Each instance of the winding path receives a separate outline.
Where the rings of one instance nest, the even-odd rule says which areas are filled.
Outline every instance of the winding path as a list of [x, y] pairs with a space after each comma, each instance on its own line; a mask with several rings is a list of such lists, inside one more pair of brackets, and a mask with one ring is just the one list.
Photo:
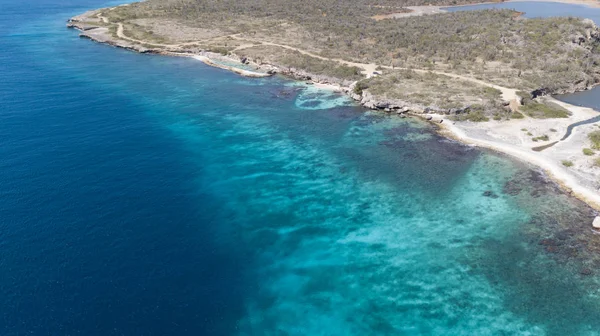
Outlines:
[[[510, 102], [517, 102], [517, 106], [520, 106], [520, 100], [517, 94], [518, 90], [504, 87], [490, 83], [471, 77], [456, 74], [433, 70], [423, 69], [394, 67], [382, 65], [378, 65], [374, 63], [362, 63], [352, 62], [341, 59], [324, 57], [292, 46], [263, 41], [253, 40], [235, 35], [237, 36], [231, 36], [236, 39], [248, 41], [263, 45], [274, 46], [298, 52], [304, 55], [327, 61], [333, 61], [345, 65], [361, 68], [364, 75], [371, 77], [378, 67], [393, 70], [411, 70], [420, 73], [432, 73], [466, 81], [496, 89], [501, 91], [503, 100]], [[236, 50], [241, 50], [246, 48], [237, 47]]]
[[[356, 67], [363, 69], [363, 72], [367, 77], [373, 74], [376, 70], [378, 66], [377, 64], [373, 64], [359, 63], [347, 61], [342, 59], [330, 58], [325, 57], [294, 47], [286, 45], [263, 41], [258, 40], [254, 40], [238, 36], [231, 36], [235, 39], [249, 41], [257, 44], [270, 46], [274, 46], [298, 52], [304, 55], [308, 56], [322, 60], [329, 61], [333, 61], [344, 65]], [[236, 50], [241, 50], [246, 48], [240, 48]]]
[[[439, 71], [426, 69], [408, 68], [401, 68], [375, 64], [376, 63], [363, 63], [353, 62], [337, 58], [329, 58], [304, 50], [292, 46], [264, 41], [250, 39], [243, 37], [239, 33], [222, 37], [230, 37], [237, 40], [245, 41], [255, 43], [253, 44], [244, 44], [234, 49], [234, 52], [252, 47], [257, 44], [277, 47], [298, 52], [304, 55], [326, 61], [333, 61], [347, 66], [356, 67], [362, 69], [362, 73], [368, 78], [372, 76], [378, 67], [393, 70], [411, 70], [420, 73], [432, 73], [466, 81], [499, 90], [504, 101], [509, 102], [512, 109], [517, 110], [520, 105], [520, 99], [516, 92], [519, 90], [504, 87], [467, 76]], [[211, 39], [173, 44], [167, 44], [155, 43], [136, 39], [126, 36], [124, 32], [124, 25], [118, 21], [116, 34], [118, 38], [141, 44], [145, 44], [175, 49], [195, 44], [207, 42]], [[110, 23], [110, 21], [99, 13], [97, 17], [105, 23]]]
[[[191, 45], [203, 43], [209, 41], [209, 39], [205, 40], [192, 41], [173, 44], [165, 44], [147, 41], [139, 40], [125, 35], [124, 30], [124, 25], [119, 22], [111, 24], [116, 24], [117, 28], [116, 33], [117, 37], [131, 42], [156, 46], [175, 49], [180, 48]], [[100, 14], [95, 15], [103, 22], [109, 24], [111, 23], [108, 19]], [[232, 34], [234, 35], [219, 36], [222, 37], [234, 37], [240, 34]]]
[[129, 37], [124, 34], [124, 27], [122, 23], [116, 23], [117, 25], [117, 29], [116, 33], [119, 38], [134, 42], [141, 44], [146, 44], [150, 45], [157, 46], [174, 49], [179, 48], [186, 46], [195, 44], [202, 43], [202, 41], [196, 41], [174, 44], [164, 44], [139, 40]]

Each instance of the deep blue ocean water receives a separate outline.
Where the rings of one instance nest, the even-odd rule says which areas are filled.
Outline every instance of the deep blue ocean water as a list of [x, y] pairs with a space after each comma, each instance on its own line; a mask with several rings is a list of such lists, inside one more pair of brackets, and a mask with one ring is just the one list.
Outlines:
[[594, 211], [563, 193], [540, 173], [514, 161], [440, 138], [425, 123], [364, 111], [343, 97], [279, 78], [245, 79], [189, 59], [142, 55], [80, 39], [76, 31], [65, 29], [65, 19], [86, 10], [111, 4], [97, 0], [0, 0], [0, 335], [552, 335], [595, 335], [600, 330], [599, 269], [600, 240], [589, 229]]

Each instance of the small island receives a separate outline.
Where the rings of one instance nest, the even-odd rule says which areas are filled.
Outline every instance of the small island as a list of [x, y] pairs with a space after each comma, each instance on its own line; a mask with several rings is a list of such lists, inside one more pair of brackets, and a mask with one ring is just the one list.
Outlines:
[[[342, 1], [325, 0], [315, 1], [148, 0], [143, 2], [91, 11], [70, 19], [68, 25], [80, 30], [82, 36], [104, 43], [145, 53], [193, 57], [209, 65], [230, 70], [247, 77], [262, 77], [280, 74], [346, 93], [363, 106], [400, 116], [418, 116], [437, 124], [441, 133], [467, 143], [503, 152], [539, 166], [574, 195], [600, 210], [600, 156], [595, 155], [600, 147], [600, 130], [596, 124], [599, 112], [555, 100], [552, 95], [591, 89], [600, 83], [600, 29], [590, 20], [566, 17], [537, 19], [526, 19], [520, 12], [505, 10], [446, 12], [443, 7], [468, 4], [474, 1], [439, 0], [379, 1], [368, 0]], [[595, 1], [583, 1], [596, 6]]]

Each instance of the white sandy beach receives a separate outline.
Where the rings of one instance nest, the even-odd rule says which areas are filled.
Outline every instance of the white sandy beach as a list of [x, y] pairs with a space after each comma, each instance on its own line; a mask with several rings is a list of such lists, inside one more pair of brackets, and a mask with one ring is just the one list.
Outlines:
[[209, 57], [201, 55], [193, 55], [191, 57], [204, 63], [211, 66], [231, 71], [240, 75], [247, 77], [252, 77], [256, 78], [267, 77], [271, 76], [271, 74], [246, 70], [231, 66], [229, 66], [217, 63], [210, 59]]
[[[441, 125], [443, 134], [467, 144], [472, 144], [504, 153], [539, 167], [564, 188], [594, 208], [600, 211], [600, 195], [597, 182], [600, 177], [600, 169], [592, 167], [591, 158], [587, 157], [582, 153], [582, 149], [588, 146], [587, 133], [594, 129], [595, 125], [586, 125], [575, 128], [569, 138], [541, 152], [534, 152], [531, 148], [551, 143], [558, 140], [563, 136], [568, 124], [591, 118], [600, 114], [592, 109], [580, 107], [561, 102], [562, 106], [570, 110], [573, 114], [570, 118], [562, 119], [526, 119], [497, 122], [493, 121], [481, 123], [444, 121]], [[531, 136], [524, 136], [524, 129], [542, 134], [553, 134], [549, 141], [537, 143], [531, 141]], [[573, 167], [566, 167], [562, 164], [562, 160], [569, 160], [575, 163]], [[551, 128], [558, 132], [550, 132]]]
[[[572, 194], [596, 209], [600, 211], [600, 194], [599, 190], [600, 169], [592, 167], [591, 159], [583, 155], [582, 150], [586, 145], [587, 135], [595, 125], [586, 125], [575, 128], [569, 138], [541, 152], [532, 151], [532, 148], [549, 144], [560, 140], [567, 130], [568, 125], [600, 115], [598, 111], [589, 108], [579, 107], [548, 97], [546, 99], [569, 110], [572, 114], [569, 118], [557, 119], [536, 119], [528, 118], [506, 121], [491, 121], [482, 123], [445, 121], [441, 125], [444, 130], [443, 134], [467, 144], [472, 144], [510, 155], [518, 159], [539, 167], [545, 171], [549, 176]], [[267, 74], [254, 72], [216, 63], [206, 56], [196, 55], [192, 57], [209, 65], [232, 71], [241, 75], [251, 77], [263, 77]], [[313, 87], [338, 92], [346, 92], [350, 90], [337, 85], [312, 82]], [[513, 101], [516, 94], [516, 90], [496, 86], [503, 92], [503, 97], [508, 101]], [[527, 132], [532, 132], [535, 136], [546, 135], [550, 136], [549, 141], [541, 142], [534, 142]], [[574, 166], [567, 168], [560, 161], [569, 160], [574, 162]], [[442, 120], [445, 116], [432, 115], [435, 121]], [[490, 83], [481, 82], [486, 86]]]
[[[532, 119], [527, 117], [523, 119], [498, 122], [492, 121], [481, 123], [459, 122], [453, 123], [447, 119], [442, 125], [445, 134], [462, 142], [492, 149], [512, 156], [540, 167], [565, 188], [600, 211], [600, 195], [598, 191], [600, 176], [600, 168], [593, 167], [590, 157], [583, 156], [582, 149], [589, 146], [587, 136], [594, 126], [588, 125], [576, 128], [571, 137], [541, 152], [534, 152], [531, 148], [545, 145], [557, 141], [564, 135], [568, 125], [600, 115], [600, 113], [591, 109], [579, 107], [553, 100], [554, 103], [561, 105], [571, 111], [572, 116], [564, 119]], [[410, 69], [419, 72], [430, 72], [475, 83], [479, 85], [491, 87], [500, 90], [504, 101], [511, 103], [511, 107], [518, 108], [517, 90], [500, 86], [467, 76], [451, 73], [421, 69]], [[361, 68], [366, 77], [372, 76], [379, 65], [357, 63], [344, 60], [327, 58], [295, 47], [269, 42], [245, 39], [247, 41], [289, 49], [315, 58]], [[208, 65], [230, 71], [246, 77], [269, 77], [269, 73], [251, 71], [219, 63], [203, 54], [193, 55], [165, 50], [164, 54], [191, 57]], [[86, 36], [101, 42], [112, 42], [106, 28], [102, 27], [86, 32]], [[600, 7], [600, 2], [593, 0], [513, 0], [516, 1], [545, 1], [587, 5]], [[349, 88], [331, 84], [312, 83], [315, 87], [338, 92], [350, 92]], [[130, 42], [144, 42], [125, 37], [120, 23], [117, 33], [121, 40], [119, 46], [127, 47]], [[422, 11], [412, 6], [413, 14], [425, 15], [439, 12], [435, 6], [425, 6]], [[538, 137], [546, 134], [550, 139], [545, 142], [532, 142], [533, 137]], [[93, 17], [97, 20], [102, 19], [93, 12], [89, 12], [78, 18]], [[561, 163], [562, 159], [572, 161], [574, 165], [568, 168]], [[229, 37], [233, 39], [244, 39], [234, 34]], [[438, 121], [446, 116], [435, 116]], [[170, 47], [180, 47], [180, 45], [164, 45]], [[382, 69], [391, 67], [382, 65]], [[106, 18], [102, 22], [109, 22]]]

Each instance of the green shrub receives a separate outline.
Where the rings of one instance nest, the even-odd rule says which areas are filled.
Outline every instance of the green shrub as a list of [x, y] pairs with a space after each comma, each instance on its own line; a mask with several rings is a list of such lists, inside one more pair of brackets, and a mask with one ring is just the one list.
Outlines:
[[113, 37], [116, 38], [118, 38], [117, 34], [118, 26], [116, 25], [111, 25], [108, 29], [109, 34]]
[[483, 90], [483, 94], [488, 97], [494, 98], [496, 97], [500, 97], [502, 94], [503, 93], [499, 90], [491, 87], [484, 87]]
[[532, 98], [531, 93], [524, 91], [517, 91], [516, 94], [520, 97], [524, 99], [530, 99]]
[[567, 167], [571, 167], [573, 166], [573, 162], [568, 160], [564, 160], [560, 162], [564, 165], [563, 166]]
[[479, 111], [471, 111], [465, 115], [464, 120], [466, 120], [474, 122], [485, 122], [489, 121], [489, 119], [483, 112]]
[[541, 135], [543, 136], [536, 137], [532, 139], [534, 142], [541, 141], [549, 141], [549, 136], [547, 135]]
[[510, 116], [511, 119], [521, 119], [525, 118], [523, 114], [519, 112], [513, 112]]
[[527, 103], [521, 107], [521, 111], [533, 118], [538, 118], [542, 119], [551, 118], [567, 118], [570, 116], [569, 111], [558, 105], [553, 103], [543, 103], [532, 101]]
[[148, 49], [159, 48], [161, 47], [156, 45], [145, 43], [143, 44], [141, 44], [141, 46]]
[[335, 77], [351, 79], [359, 79], [363, 77], [361, 68], [354, 66], [341, 65], [339, 66], [334, 68], [331, 74]]
[[225, 47], [215, 46], [208, 47], [208, 49], [211, 52], [218, 53], [225, 56], [229, 54], [229, 49]]
[[589, 134], [588, 133], [588, 138], [591, 140], [593, 149], [600, 149], [600, 131], [594, 131]]
[[595, 159], [594, 160], [594, 166], [599, 167], [600, 167], [600, 157]]
[[360, 82], [357, 82], [353, 90], [355, 94], [362, 94], [363, 91], [369, 88], [369, 86], [367, 82], [363, 81], [358, 81]]
[[584, 148], [583, 150], [583, 154], [587, 156], [591, 156], [595, 154], [595, 153], [592, 149], [588, 148]]
[[341, 64], [335, 61], [325, 60], [310, 56], [309, 56], [296, 51], [288, 53], [279, 60], [284, 66], [305, 70], [310, 73], [318, 75], [324, 75], [342, 79], [355, 80], [359, 80], [365, 77], [361, 74], [362, 69], [358, 67]]

